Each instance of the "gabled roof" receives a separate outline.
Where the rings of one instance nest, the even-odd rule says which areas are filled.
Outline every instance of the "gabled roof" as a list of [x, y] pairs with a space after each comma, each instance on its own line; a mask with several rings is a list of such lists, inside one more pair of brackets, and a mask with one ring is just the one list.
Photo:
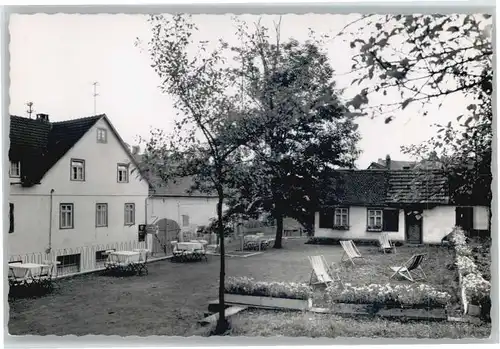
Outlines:
[[[398, 170], [409, 169], [413, 169], [417, 163], [417, 162], [413, 161], [397, 160], [392, 160], [391, 158], [390, 163], [390, 170]], [[387, 169], [386, 166], [386, 160], [384, 159], [378, 159], [378, 161], [377, 162], [373, 162], [369, 165], [368, 169]]]
[[208, 198], [217, 197], [217, 195], [203, 192], [196, 190], [189, 192], [194, 183], [194, 180], [192, 176], [181, 177], [168, 182], [163, 181], [160, 177], [153, 173], [151, 169], [148, 169], [146, 164], [142, 164], [143, 158], [142, 154], [134, 154], [133, 156], [135, 160], [147, 173], [144, 174], [149, 180], [151, 186], [150, 193], [151, 196], [166, 197], [199, 197]]
[[369, 205], [373, 206], [385, 204], [387, 187], [386, 171], [349, 170], [340, 170], [334, 175], [329, 189], [325, 190], [326, 196], [325, 204], [362, 205]]
[[338, 171], [331, 179], [328, 188], [324, 188], [324, 205], [380, 206], [393, 205], [426, 204], [450, 204], [448, 177], [443, 172], [435, 170], [431, 171], [399, 170], [392, 171], [368, 169], [369, 170], [346, 170]]
[[449, 193], [449, 185], [447, 176], [443, 172], [435, 170], [427, 171], [414, 171], [403, 170], [399, 171], [389, 171], [389, 182], [387, 196], [387, 203], [411, 204], [414, 203], [441, 204], [448, 204], [450, 200]]
[[30, 186], [39, 183], [44, 176], [101, 118], [107, 122], [111, 129], [133, 161], [134, 160], [123, 141], [114, 128], [105, 114], [101, 114], [93, 116], [58, 122], [54, 122], [11, 115], [10, 120], [10, 139], [9, 160], [14, 161], [20, 161], [21, 165], [21, 180], [23, 185]]

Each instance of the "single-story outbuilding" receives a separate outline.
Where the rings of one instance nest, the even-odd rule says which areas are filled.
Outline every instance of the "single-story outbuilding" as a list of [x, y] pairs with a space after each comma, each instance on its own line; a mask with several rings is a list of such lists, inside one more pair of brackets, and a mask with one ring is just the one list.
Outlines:
[[439, 244], [454, 225], [461, 225], [465, 230], [485, 231], [489, 230], [490, 208], [487, 203], [480, 205], [454, 202], [449, 190], [449, 180], [446, 174], [437, 170], [426, 171], [406, 170], [339, 170], [332, 178], [330, 188], [324, 191], [321, 209], [315, 213], [315, 223], [314, 236], [334, 239], [377, 240], [380, 232], [387, 232], [392, 240], [418, 244]]

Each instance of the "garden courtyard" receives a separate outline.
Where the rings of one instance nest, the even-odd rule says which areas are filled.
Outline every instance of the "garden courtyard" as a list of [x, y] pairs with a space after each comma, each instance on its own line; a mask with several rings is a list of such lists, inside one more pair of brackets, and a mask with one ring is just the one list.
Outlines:
[[[10, 310], [9, 331], [10, 335], [88, 335], [150, 336], [154, 335], [175, 336], [207, 335], [211, 326], [203, 327], [196, 322], [205, 316], [209, 302], [217, 299], [218, 289], [219, 256], [208, 256], [208, 262], [175, 263], [165, 260], [149, 263], [149, 275], [120, 277], [106, 276], [96, 273], [58, 280], [53, 293], [34, 299], [9, 299]], [[269, 249], [260, 254], [245, 258], [233, 257], [226, 259], [226, 277], [249, 277], [259, 281], [277, 281], [301, 283], [309, 283], [312, 268], [307, 256], [323, 255], [329, 264], [333, 264], [343, 282], [361, 286], [373, 283], [411, 284], [403, 279], [389, 280], [391, 273], [389, 267], [402, 265], [413, 254], [422, 252], [428, 255], [422, 266], [428, 278], [428, 284], [451, 295], [448, 310], [449, 316], [460, 316], [460, 309], [457, 271], [449, 268], [453, 263], [453, 251], [439, 247], [399, 247], [396, 254], [384, 254], [375, 246], [357, 246], [365, 260], [356, 261], [356, 265], [341, 263], [342, 249], [340, 245], [315, 245], [305, 244], [305, 239], [285, 240], [283, 250]], [[267, 336], [389, 337], [438, 338], [484, 338], [490, 335], [490, 323], [478, 322], [474, 323], [460, 322], [403, 321], [374, 318], [342, 317], [330, 314], [316, 314], [309, 312], [279, 312], [268, 310], [247, 310], [230, 317], [232, 327], [228, 335]], [[316, 288], [313, 298], [313, 305], [320, 306], [324, 303], [324, 288]]]

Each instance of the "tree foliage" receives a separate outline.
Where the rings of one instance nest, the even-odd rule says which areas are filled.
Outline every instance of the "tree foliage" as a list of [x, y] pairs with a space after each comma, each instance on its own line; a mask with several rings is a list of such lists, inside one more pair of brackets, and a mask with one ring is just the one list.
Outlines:
[[[147, 44], [147, 50], [152, 62], [152, 67], [161, 79], [161, 90], [175, 98], [175, 104], [180, 116], [175, 122], [173, 134], [167, 134], [161, 129], [153, 129], [146, 145], [143, 166], [159, 179], [159, 184], [165, 184], [176, 178], [189, 176], [193, 178], [195, 186], [198, 190], [216, 192], [218, 196], [217, 212], [220, 253], [220, 279], [219, 292], [220, 312], [216, 332], [223, 333], [228, 325], [224, 315], [224, 284], [225, 274], [224, 241], [224, 228], [222, 222], [223, 206], [226, 184], [235, 164], [239, 159], [238, 148], [245, 143], [245, 133], [241, 132], [241, 124], [245, 118], [241, 110], [237, 110], [230, 90], [232, 83], [225, 66], [226, 60], [223, 53], [228, 44], [222, 42], [212, 51], [207, 50], [208, 42], [194, 42], [192, 35], [197, 29], [189, 17], [178, 15], [173, 16], [151, 15], [149, 21], [152, 32], [151, 38]], [[195, 55], [189, 53], [194, 49], [198, 49]], [[251, 129], [247, 125], [246, 132]]]
[[359, 153], [356, 147], [359, 136], [356, 125], [351, 118], [345, 116], [345, 108], [336, 96], [332, 69], [325, 51], [316, 43], [312, 41], [301, 43], [293, 39], [281, 40], [280, 23], [276, 23], [273, 32], [258, 22], [252, 30], [245, 22], [238, 22], [237, 34], [240, 38], [240, 45], [231, 48], [239, 65], [230, 70], [240, 85], [236, 97], [246, 110], [251, 110], [258, 132], [244, 147], [251, 155], [251, 160], [246, 163], [246, 169], [232, 179], [233, 186], [240, 188], [232, 198], [233, 211], [253, 215], [263, 212], [270, 212], [277, 222], [275, 247], [280, 249], [283, 226], [284, 215], [295, 218], [307, 224], [314, 205], [315, 180], [327, 166], [352, 167]]
[[[369, 16], [363, 20], [358, 31], [353, 31], [356, 37], [351, 43], [351, 48], [358, 48], [359, 52], [354, 58], [353, 68], [360, 76], [352, 82], [360, 86], [360, 92], [349, 103], [350, 108], [375, 116], [383, 115], [387, 124], [392, 120], [397, 112], [415, 104], [420, 105], [423, 116], [429, 114], [429, 107], [436, 105], [440, 108], [446, 98], [452, 95], [460, 96], [471, 102], [461, 115], [456, 115], [457, 122], [443, 125], [437, 121], [435, 136], [425, 143], [401, 148], [404, 152], [433, 163], [450, 173], [452, 178], [452, 189], [458, 201], [484, 199], [491, 200], [492, 104], [491, 100], [493, 79], [491, 30], [492, 18], [486, 14], [454, 14], [450, 15], [399, 15]], [[373, 104], [370, 100], [386, 96], [393, 99], [396, 90], [402, 98], [396, 102]], [[368, 82], [371, 86], [362, 86]]]

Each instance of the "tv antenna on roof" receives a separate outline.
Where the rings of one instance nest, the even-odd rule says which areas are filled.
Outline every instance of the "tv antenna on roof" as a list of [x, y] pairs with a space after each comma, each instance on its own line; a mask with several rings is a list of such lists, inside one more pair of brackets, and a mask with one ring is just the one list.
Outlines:
[[97, 87], [99, 84], [100, 83], [96, 81], [92, 83], [93, 87], [93, 91], [94, 105], [94, 114], [95, 116], [97, 114], [96, 110], [96, 106], [97, 96], [99, 96], [99, 94], [97, 92]]
[[31, 101], [30, 101], [26, 103], [26, 105], [28, 108], [27, 113], [29, 118], [31, 119], [32, 114], [34, 111], [33, 106], [35, 104]]

